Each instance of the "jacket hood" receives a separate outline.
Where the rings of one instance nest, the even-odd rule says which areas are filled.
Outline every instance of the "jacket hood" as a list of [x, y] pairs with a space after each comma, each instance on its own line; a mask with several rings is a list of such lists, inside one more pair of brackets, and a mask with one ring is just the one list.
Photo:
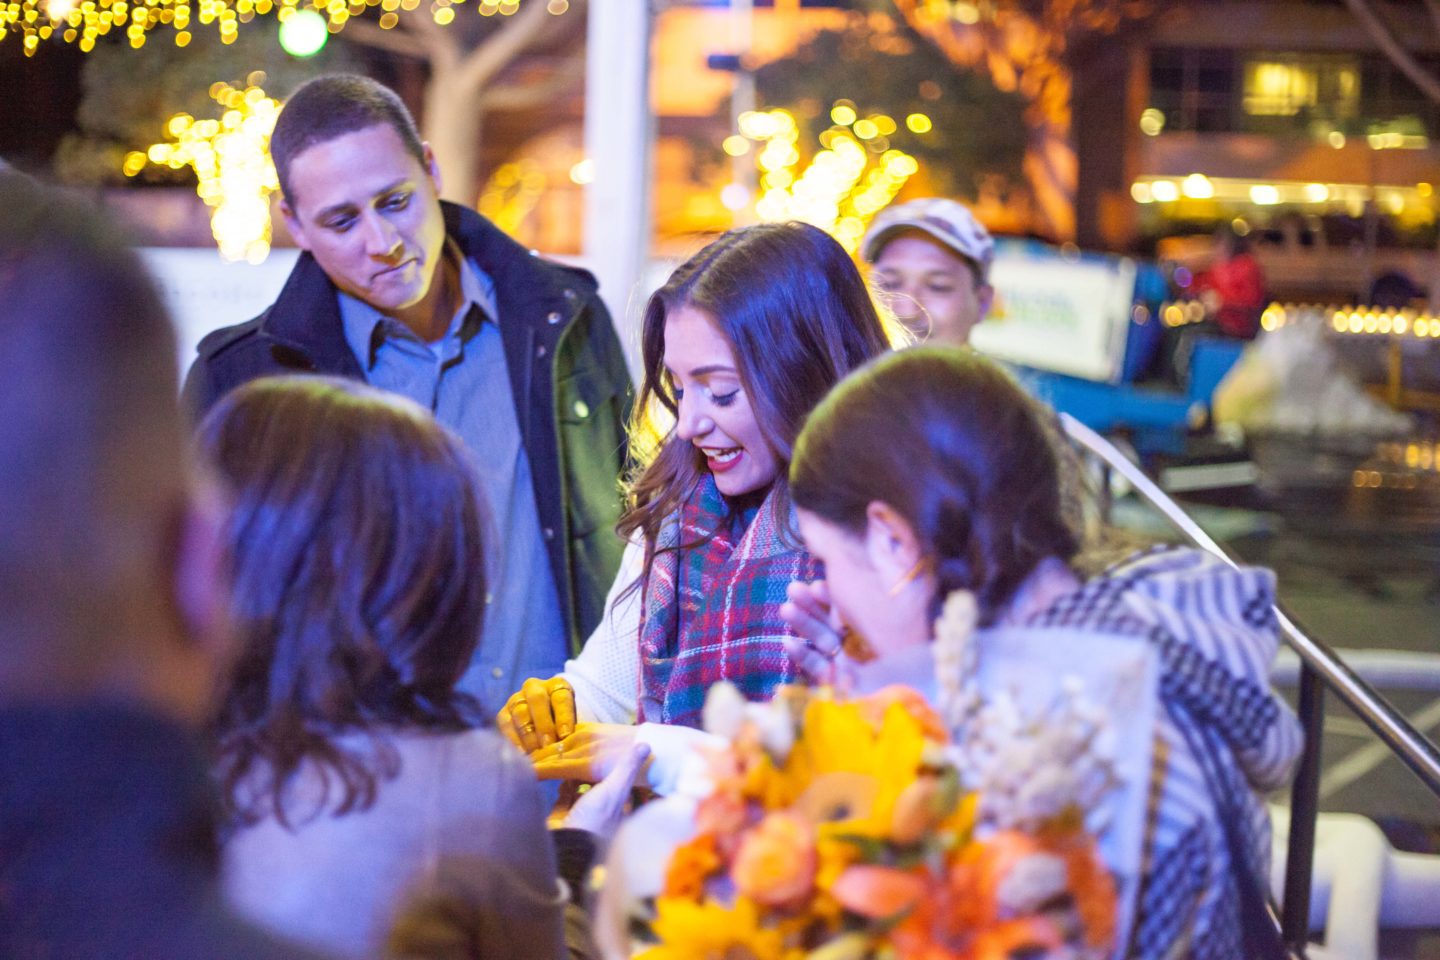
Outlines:
[[1110, 569], [1055, 606], [1086, 611], [1084, 618], [1098, 628], [1145, 636], [1160, 654], [1162, 695], [1167, 709], [1183, 709], [1215, 733], [1229, 749], [1252, 786], [1264, 792], [1284, 784], [1302, 745], [1300, 727], [1288, 705], [1270, 686], [1269, 673], [1279, 642], [1273, 572], [1251, 567], [1235, 568], [1203, 551], [1166, 547], [1137, 555]]

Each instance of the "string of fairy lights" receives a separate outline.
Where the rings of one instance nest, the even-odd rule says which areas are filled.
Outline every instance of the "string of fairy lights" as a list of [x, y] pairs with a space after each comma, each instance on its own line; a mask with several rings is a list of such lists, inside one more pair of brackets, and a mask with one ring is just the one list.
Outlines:
[[[1326, 321], [1335, 334], [1344, 335], [1403, 337], [1422, 339], [1440, 339], [1440, 314], [1413, 308], [1354, 306], [1271, 302], [1261, 314], [1261, 328], [1266, 331], [1273, 331], [1308, 318], [1319, 318]], [[1179, 327], [1202, 322], [1208, 315], [1206, 307], [1200, 300], [1190, 299], [1165, 303], [1159, 308], [1158, 317], [1166, 327]]]
[[[801, 167], [800, 128], [793, 113], [784, 109], [745, 112], [738, 117], [739, 132], [727, 138], [722, 145], [727, 154], [740, 157], [756, 149], [761, 191], [755, 203], [755, 216], [764, 221], [802, 220], [829, 232], [850, 252], [857, 250], [870, 220], [894, 198], [906, 181], [920, 169], [915, 157], [891, 145], [889, 138], [899, 127], [894, 119], [881, 113], [861, 118], [853, 101], [842, 99], [833, 103], [830, 115], [833, 125], [818, 135], [820, 149]], [[914, 113], [906, 121], [911, 132], [920, 133], [930, 130], [930, 118]]]
[[282, 104], [264, 93], [264, 72], [250, 73], [243, 86], [220, 82], [213, 84], [208, 94], [224, 110], [218, 119], [199, 119], [182, 112], [171, 117], [165, 126], [169, 140], [153, 144], [145, 152], [135, 151], [126, 155], [122, 171], [131, 178], [140, 174], [149, 163], [176, 169], [191, 167], [198, 180], [197, 194], [211, 209], [211, 230], [221, 254], [226, 260], [260, 263], [269, 253], [272, 231], [270, 201], [279, 184], [269, 153], [269, 139]]
[[[871, 218], [891, 202], [919, 166], [915, 158], [889, 142], [901, 125], [883, 113], [862, 116], [853, 101], [841, 98], [831, 105], [831, 126], [819, 135], [819, 149], [802, 165], [799, 124], [788, 110], [750, 111], [739, 118], [739, 132], [725, 139], [724, 150], [734, 157], [756, 150], [761, 192], [754, 200], [755, 215], [763, 221], [803, 220], [832, 233], [848, 251], [856, 251]], [[321, 32], [338, 33], [350, 18], [379, 7], [378, 27], [395, 29], [401, 12], [419, 11], [423, 3], [435, 24], [450, 24], [467, 0], [0, 0], [0, 40], [19, 38], [27, 56], [34, 56], [43, 41], [60, 41], [90, 52], [100, 38], [122, 29], [132, 47], [141, 48], [155, 31], [167, 30], [175, 46], [187, 47], [198, 27], [214, 27], [223, 43], [234, 43], [242, 24], [273, 13], [282, 26], [299, 16], [312, 18]], [[218, 119], [201, 119], [178, 113], [166, 123], [167, 140], [125, 156], [124, 175], [135, 178], [150, 164], [194, 169], [200, 198], [211, 207], [212, 232], [225, 258], [258, 262], [268, 254], [271, 236], [269, 202], [278, 185], [268, 157], [268, 138], [280, 106], [253, 78], [243, 86], [215, 83], [209, 93], [224, 110]], [[520, 219], [535, 205], [537, 172], [510, 164], [495, 172], [479, 204], [501, 219]], [[512, 16], [529, 0], [470, 0], [479, 16]], [[930, 118], [914, 113], [903, 120], [910, 133], [922, 136], [931, 130]], [[551, 15], [566, 13], [571, 0], [542, 0]], [[592, 175], [577, 166], [571, 177], [579, 184]]]
[[[436, 24], [449, 24], [467, 0], [0, 0], [0, 43], [12, 36], [19, 38], [27, 56], [34, 56], [42, 42], [57, 40], [76, 45], [84, 51], [92, 50], [99, 38], [122, 29], [132, 47], [140, 48], [156, 30], [168, 30], [176, 46], [188, 46], [196, 26], [216, 29], [223, 43], [233, 43], [242, 24], [273, 12], [282, 23], [303, 10], [312, 10], [324, 17], [329, 32], [339, 32], [350, 17], [357, 16], [371, 8], [380, 8], [379, 26], [389, 30], [398, 25], [400, 12], [417, 11], [424, 3]], [[471, 4], [480, 16], [512, 16], [526, 2], [537, 3], [543, 0], [473, 0]], [[549, 13], [558, 15], [567, 11], [570, 0], [544, 0]]]

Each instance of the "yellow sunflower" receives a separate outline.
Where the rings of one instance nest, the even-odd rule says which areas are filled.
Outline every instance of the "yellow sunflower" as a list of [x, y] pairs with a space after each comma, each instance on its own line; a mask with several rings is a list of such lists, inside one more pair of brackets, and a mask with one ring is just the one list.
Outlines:
[[[896, 797], [914, 780], [919, 770], [926, 740], [921, 724], [897, 703], [887, 708], [877, 728], [857, 704], [816, 698], [806, 705], [801, 736], [780, 769], [771, 767], [756, 775], [754, 795], [769, 810], [793, 807], [819, 779], [853, 783], [864, 796], [856, 796], [852, 809], [866, 813], [851, 822], [856, 832], [877, 836], [885, 834]], [[832, 774], [850, 774], [848, 778], [835, 778]]]
[[661, 897], [656, 900], [657, 916], [651, 927], [661, 943], [640, 953], [635, 960], [788, 960], [790, 954], [785, 950], [783, 936], [779, 930], [762, 928], [760, 912], [755, 902], [740, 896], [732, 909], [711, 901], [697, 903], [681, 898]]

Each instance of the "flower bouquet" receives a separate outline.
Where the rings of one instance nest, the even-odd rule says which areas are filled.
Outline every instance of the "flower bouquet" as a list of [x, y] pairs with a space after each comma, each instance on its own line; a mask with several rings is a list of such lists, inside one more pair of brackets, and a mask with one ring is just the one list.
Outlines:
[[[971, 703], [971, 717], [994, 722], [992, 734], [952, 741], [942, 716], [915, 690], [894, 685], [863, 698], [843, 699], [826, 689], [783, 688], [769, 704], [746, 704], [734, 687], [713, 687], [705, 708], [705, 727], [728, 744], [708, 752], [694, 816], [695, 833], [671, 853], [660, 892], [631, 923], [631, 944], [643, 960], [838, 960], [1105, 956], [1111, 952], [1117, 926], [1115, 885], [1084, 822], [1103, 764], [1057, 758], [1080, 775], [1044, 768], [1058, 761], [1044, 731], [1053, 716], [1026, 723], [1016, 712]], [[1010, 755], [1030, 767], [1002, 805], [987, 801], [987, 784], [1005, 793]], [[1025, 784], [1043, 787], [1026, 795]]]

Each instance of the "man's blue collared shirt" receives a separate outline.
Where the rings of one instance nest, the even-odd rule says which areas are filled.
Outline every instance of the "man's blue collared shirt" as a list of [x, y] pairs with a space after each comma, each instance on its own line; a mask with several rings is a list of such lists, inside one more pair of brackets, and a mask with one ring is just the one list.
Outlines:
[[478, 651], [459, 687], [478, 696], [487, 711], [498, 710], [526, 677], [549, 676], [562, 670], [566, 654], [566, 633], [536, 507], [530, 464], [522, 443], [500, 330], [493, 281], [464, 257], [458, 257], [462, 301], [442, 340], [428, 344], [402, 323], [343, 293], [338, 298], [346, 338], [370, 384], [405, 396], [434, 412], [438, 420], [457, 434], [469, 449], [485, 502], [489, 601]]

